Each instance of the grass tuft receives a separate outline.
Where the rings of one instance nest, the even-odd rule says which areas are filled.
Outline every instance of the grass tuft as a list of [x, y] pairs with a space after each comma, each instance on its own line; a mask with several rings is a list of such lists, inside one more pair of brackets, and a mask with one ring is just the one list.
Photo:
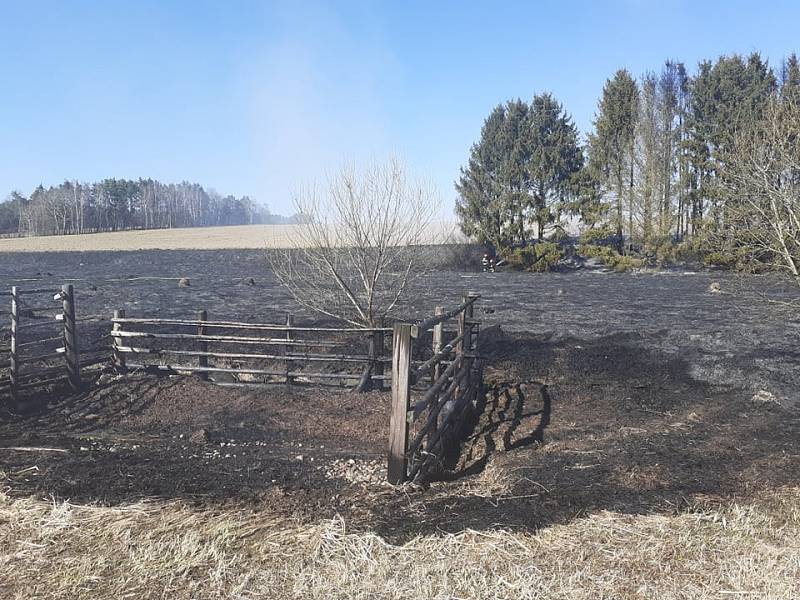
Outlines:
[[[787, 487], [748, 504], [699, 501], [690, 509], [676, 514], [627, 515], [604, 511], [536, 532], [508, 530], [500, 526], [451, 534], [438, 533], [419, 536], [402, 545], [392, 545], [373, 532], [350, 532], [341, 517], [308, 526], [276, 519], [265, 510], [215, 510], [194, 508], [178, 502], [145, 502], [119, 507], [86, 506], [0, 496], [0, 596], [7, 598], [387, 598], [495, 598], [499, 599], [690, 598], [705, 599], [735, 597], [786, 599], [800, 596], [800, 490]], [[485, 481], [484, 492], [503, 490], [503, 481]]]

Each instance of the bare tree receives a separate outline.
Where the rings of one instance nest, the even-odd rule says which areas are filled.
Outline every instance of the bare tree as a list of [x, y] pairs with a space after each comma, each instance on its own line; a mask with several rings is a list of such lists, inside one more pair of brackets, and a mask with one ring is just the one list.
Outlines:
[[739, 134], [732, 150], [725, 158], [721, 181], [724, 192], [725, 229], [719, 233], [719, 241], [726, 252], [732, 252], [745, 259], [787, 272], [800, 284], [800, 104], [793, 100], [773, 98], [767, 106], [764, 117]]
[[396, 160], [359, 170], [349, 167], [343, 168], [331, 178], [323, 192], [313, 187], [297, 195], [295, 202], [297, 212], [304, 216], [304, 224], [291, 229], [289, 244], [293, 248], [272, 254], [270, 260], [275, 275], [299, 304], [311, 310], [360, 327], [376, 327], [396, 305], [412, 279], [421, 272], [432, 224], [440, 203], [429, 185], [409, 179], [402, 164]]

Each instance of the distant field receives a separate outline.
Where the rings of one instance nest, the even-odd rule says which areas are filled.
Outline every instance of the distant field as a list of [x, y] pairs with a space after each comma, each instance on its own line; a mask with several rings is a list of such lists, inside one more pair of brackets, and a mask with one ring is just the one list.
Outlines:
[[[285, 248], [294, 246], [293, 240], [297, 238], [297, 230], [304, 225], [250, 225], [219, 227], [143, 230], [72, 235], [0, 239], [0, 252], [108, 251], [122, 251], [168, 249], [193, 250]], [[425, 242], [433, 244], [451, 240], [456, 228], [451, 222], [437, 222], [431, 225]]]

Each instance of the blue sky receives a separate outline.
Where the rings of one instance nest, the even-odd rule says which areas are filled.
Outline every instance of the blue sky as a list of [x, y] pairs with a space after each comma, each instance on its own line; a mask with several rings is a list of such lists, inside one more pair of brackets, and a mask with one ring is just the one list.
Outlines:
[[153, 177], [166, 182], [190, 180], [224, 193], [247, 194], [282, 214], [291, 212], [291, 191], [324, 177], [342, 163], [401, 156], [419, 176], [431, 179], [448, 205], [454, 200], [453, 182], [491, 107], [505, 100], [550, 90], [566, 107], [583, 133], [589, 130], [603, 82], [621, 66], [636, 74], [658, 69], [666, 58], [683, 60], [692, 71], [700, 59], [759, 50], [774, 66], [799, 46], [800, 2], [681, 1], [661, 2], [642, 0], [547, 2], [263, 2], [229, 1], [31, 2], [0, 0], [0, 199], [14, 188], [28, 194], [37, 184], [52, 185], [67, 179], [92, 181], [107, 177]]

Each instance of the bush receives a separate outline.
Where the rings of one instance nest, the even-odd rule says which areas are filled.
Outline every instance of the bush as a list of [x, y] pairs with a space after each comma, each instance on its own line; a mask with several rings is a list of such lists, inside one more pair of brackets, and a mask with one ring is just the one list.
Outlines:
[[637, 268], [641, 268], [646, 265], [647, 259], [637, 258], [630, 256], [617, 255], [618, 257], [612, 265], [614, 271], [620, 273], [629, 271]]
[[505, 259], [512, 268], [530, 272], [544, 272], [548, 271], [559, 262], [562, 257], [562, 249], [558, 244], [550, 242], [541, 242], [533, 245], [512, 249], [506, 254]]
[[586, 244], [583, 244], [578, 247], [578, 253], [583, 256], [587, 257], [600, 258], [606, 265], [615, 260], [615, 257], [621, 256], [613, 248], [606, 246]]
[[736, 266], [738, 259], [737, 255], [716, 251], [707, 253], [704, 257], [704, 264], [711, 266], [719, 266], [727, 268], [732, 268]]
[[646, 259], [620, 255], [617, 251], [610, 247], [606, 246], [591, 245], [583, 244], [578, 249], [579, 254], [583, 256], [598, 258], [606, 265], [618, 272], [624, 272], [645, 266]]

